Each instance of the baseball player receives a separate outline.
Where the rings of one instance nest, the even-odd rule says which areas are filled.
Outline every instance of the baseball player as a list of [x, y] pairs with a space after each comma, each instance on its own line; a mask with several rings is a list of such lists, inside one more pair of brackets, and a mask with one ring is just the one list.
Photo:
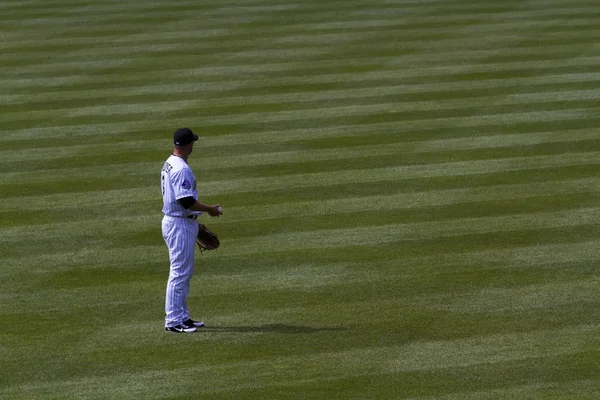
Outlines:
[[198, 195], [195, 177], [187, 162], [188, 157], [192, 152], [194, 143], [199, 139], [189, 128], [182, 128], [175, 131], [173, 153], [166, 161], [162, 169], [161, 178], [163, 205], [162, 234], [168, 248], [170, 260], [170, 272], [166, 292], [165, 313], [166, 311], [165, 331], [179, 333], [191, 333], [204, 326], [203, 322], [195, 321], [190, 318], [187, 306], [187, 300], [191, 278], [194, 271], [194, 254], [198, 229], [197, 217], [205, 212], [214, 217], [223, 214], [220, 205], [209, 206], [198, 202]]

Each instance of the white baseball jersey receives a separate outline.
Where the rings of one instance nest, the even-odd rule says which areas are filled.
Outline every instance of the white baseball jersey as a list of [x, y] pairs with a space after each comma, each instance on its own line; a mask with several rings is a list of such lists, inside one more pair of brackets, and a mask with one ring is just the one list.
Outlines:
[[194, 212], [185, 209], [177, 200], [182, 198], [192, 196], [196, 201], [198, 198], [198, 194], [196, 186], [196, 179], [191, 169], [185, 160], [172, 154], [164, 164], [161, 174], [161, 181], [163, 201], [163, 207], [162, 211], [164, 215], [175, 217], [182, 217], [194, 214], [202, 214], [199, 212]]

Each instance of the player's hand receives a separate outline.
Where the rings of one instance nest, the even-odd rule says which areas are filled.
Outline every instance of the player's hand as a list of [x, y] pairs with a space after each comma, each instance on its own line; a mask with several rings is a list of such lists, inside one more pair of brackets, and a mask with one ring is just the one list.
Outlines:
[[223, 214], [221, 206], [218, 204], [217, 204], [210, 207], [211, 208], [208, 212], [210, 216], [215, 217], [217, 217]]

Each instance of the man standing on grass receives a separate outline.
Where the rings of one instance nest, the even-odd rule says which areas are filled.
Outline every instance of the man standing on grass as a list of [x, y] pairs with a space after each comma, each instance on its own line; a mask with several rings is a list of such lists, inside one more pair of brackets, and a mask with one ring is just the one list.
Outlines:
[[170, 272], [167, 286], [165, 308], [166, 314], [165, 331], [179, 333], [191, 333], [204, 326], [203, 322], [190, 319], [187, 303], [190, 281], [194, 271], [194, 254], [198, 229], [197, 217], [205, 212], [214, 217], [223, 214], [219, 205], [208, 206], [198, 202], [198, 196], [195, 177], [187, 162], [188, 157], [192, 152], [194, 143], [199, 138], [188, 128], [181, 128], [174, 132], [174, 146], [173, 153], [164, 164], [161, 174], [161, 181], [163, 201], [163, 207], [162, 234], [168, 248], [170, 260]]

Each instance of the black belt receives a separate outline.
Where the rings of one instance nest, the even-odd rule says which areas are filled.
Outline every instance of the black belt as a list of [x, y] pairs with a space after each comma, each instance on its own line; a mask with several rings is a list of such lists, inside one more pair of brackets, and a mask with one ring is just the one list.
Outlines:
[[187, 218], [197, 220], [198, 216], [196, 215], [191, 215], [187, 216]]

